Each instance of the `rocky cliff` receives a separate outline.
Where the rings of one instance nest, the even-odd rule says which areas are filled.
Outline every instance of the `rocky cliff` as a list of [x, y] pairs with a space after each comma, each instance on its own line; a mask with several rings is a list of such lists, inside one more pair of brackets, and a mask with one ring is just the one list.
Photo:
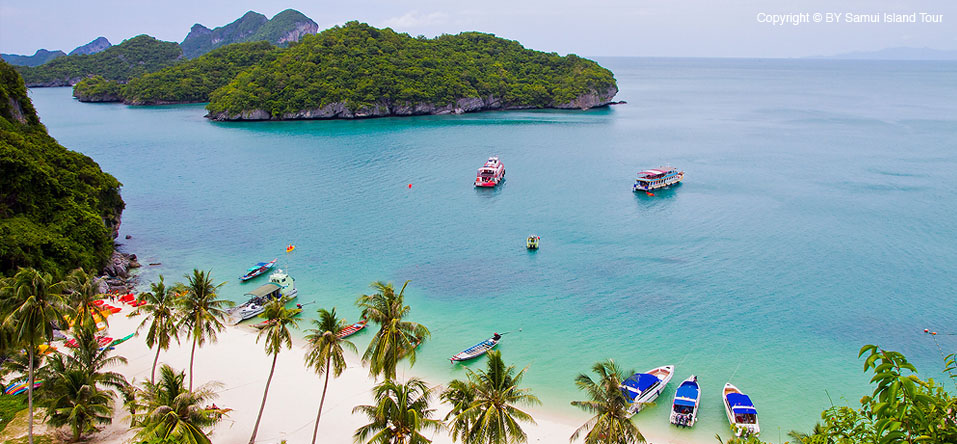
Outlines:
[[318, 30], [318, 25], [313, 21], [298, 11], [288, 9], [277, 14], [272, 19], [251, 10], [232, 23], [211, 30], [200, 24], [195, 24], [181, 44], [185, 58], [192, 59], [220, 47], [235, 43], [259, 41], [268, 41], [275, 45], [282, 45], [297, 41], [304, 35], [315, 34]]
[[85, 55], [98, 53], [112, 46], [112, 45], [107, 38], [101, 36], [86, 44], [80, 46], [71, 51], [68, 55], [86, 54]]

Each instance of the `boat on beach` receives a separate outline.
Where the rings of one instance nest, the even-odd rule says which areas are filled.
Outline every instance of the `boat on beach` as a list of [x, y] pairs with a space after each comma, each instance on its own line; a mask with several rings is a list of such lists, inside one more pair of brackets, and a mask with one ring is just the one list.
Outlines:
[[654, 401], [664, 389], [674, 374], [674, 365], [667, 365], [650, 370], [645, 373], [636, 373], [624, 381], [621, 385], [621, 389], [630, 403], [628, 410], [630, 414], [634, 414], [641, 410], [645, 405]]
[[642, 191], [646, 192], [671, 186], [679, 183], [683, 178], [684, 172], [672, 167], [663, 167], [659, 168], [645, 170], [637, 173], [637, 177], [633, 186], [633, 192]]
[[454, 355], [450, 359], [451, 362], [464, 361], [473, 359], [485, 353], [495, 347], [502, 336], [495, 332], [492, 337], [486, 340], [472, 346]]
[[496, 155], [488, 159], [482, 167], [478, 169], [477, 176], [474, 183], [474, 187], [494, 187], [503, 181], [504, 181], [505, 171], [505, 167]]
[[692, 375], [679, 385], [674, 396], [670, 420], [671, 424], [686, 427], [692, 427], [696, 421], [696, 417], [700, 400], [700, 388], [695, 375]]
[[724, 385], [722, 393], [724, 404], [728, 419], [733, 429], [736, 436], [749, 435], [758, 435], [760, 431], [756, 408], [750, 398], [729, 382]]
[[243, 276], [239, 276], [241, 281], [246, 281], [256, 277], [264, 273], [274, 267], [276, 263], [278, 258], [268, 262], [261, 262], [249, 268]]
[[341, 330], [337, 335], [338, 338], [346, 338], [353, 335], [357, 333], [366, 327], [368, 321], [367, 319], [363, 319]]
[[265, 304], [275, 299], [286, 297], [290, 300], [295, 300], [299, 292], [295, 287], [295, 283], [294, 279], [281, 269], [270, 275], [270, 280], [271, 281], [246, 293], [249, 298], [247, 302], [231, 309], [227, 311], [231, 325], [235, 325], [245, 320], [255, 317], [265, 311]]

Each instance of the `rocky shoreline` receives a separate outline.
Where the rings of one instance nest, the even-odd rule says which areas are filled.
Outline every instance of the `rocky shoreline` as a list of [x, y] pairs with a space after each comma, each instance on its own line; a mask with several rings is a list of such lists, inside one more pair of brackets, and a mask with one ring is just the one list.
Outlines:
[[[349, 108], [345, 103], [339, 102], [329, 104], [319, 108], [301, 110], [274, 117], [268, 111], [260, 109], [247, 110], [236, 114], [225, 112], [208, 113], [205, 117], [215, 121], [246, 121], [291, 120], [342, 119], [354, 119], [399, 116], [436, 115], [461, 114], [480, 111], [537, 109], [532, 106], [514, 106], [503, 103], [502, 99], [494, 96], [482, 98], [461, 98], [442, 106], [430, 103], [402, 104], [394, 104], [387, 101], [381, 101], [372, 106], [363, 107], [355, 110]], [[618, 91], [617, 87], [613, 86], [603, 91], [593, 91], [582, 95], [569, 102], [552, 104], [543, 108], [550, 109], [579, 109], [584, 110], [611, 105]]]
[[[135, 254], [129, 254], [114, 250], [110, 260], [101, 272], [99, 292], [104, 294], [109, 293], [113, 293], [124, 294], [133, 292], [138, 283], [137, 277], [132, 271], [137, 268], [141, 267]], [[117, 247], [123, 244], [116, 244]]]

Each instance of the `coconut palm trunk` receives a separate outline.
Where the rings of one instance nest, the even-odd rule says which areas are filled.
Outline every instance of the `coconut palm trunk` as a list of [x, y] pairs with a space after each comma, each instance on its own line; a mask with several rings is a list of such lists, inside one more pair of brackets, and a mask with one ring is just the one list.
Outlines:
[[329, 368], [331, 360], [331, 355], [327, 356], [325, 368], [327, 369], [325, 376], [325, 378], [322, 395], [320, 401], [317, 417], [314, 427], [314, 432], [311, 444], [315, 444], [317, 436], [318, 426], [320, 419], [326, 393], [329, 381]]
[[158, 361], [158, 358], [160, 354], [161, 348], [157, 346], [156, 355], [155, 355], [151, 370], [151, 376], [150, 381], [151, 383], [155, 383], [155, 372]]
[[29, 444], [33, 444], [34, 441], [33, 436], [33, 421], [34, 417], [33, 396], [33, 391], [35, 374], [34, 369], [34, 354], [35, 346], [31, 343], [28, 352], [29, 365], [28, 366], [28, 411], [29, 415], [28, 434], [28, 440]]
[[198, 337], [194, 336], [193, 341], [191, 355], [190, 359], [189, 378], [189, 390], [192, 391], [193, 383], [193, 366], [196, 346], [197, 344], [197, 338]]
[[267, 380], [261, 405], [254, 428], [252, 435], [249, 441], [249, 444], [254, 444], [258, 431], [258, 430], [268, 394], [269, 389], [274, 372], [278, 356], [278, 353], [275, 353], [272, 363], [271, 369]]

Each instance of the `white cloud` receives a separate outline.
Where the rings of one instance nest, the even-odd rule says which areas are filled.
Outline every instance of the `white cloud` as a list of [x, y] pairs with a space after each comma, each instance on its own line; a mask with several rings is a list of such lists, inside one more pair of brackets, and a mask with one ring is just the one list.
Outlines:
[[401, 16], [386, 19], [381, 23], [385, 26], [401, 29], [423, 26], [440, 25], [448, 23], [450, 16], [443, 12], [435, 12], [424, 14], [417, 11], [411, 11]]

